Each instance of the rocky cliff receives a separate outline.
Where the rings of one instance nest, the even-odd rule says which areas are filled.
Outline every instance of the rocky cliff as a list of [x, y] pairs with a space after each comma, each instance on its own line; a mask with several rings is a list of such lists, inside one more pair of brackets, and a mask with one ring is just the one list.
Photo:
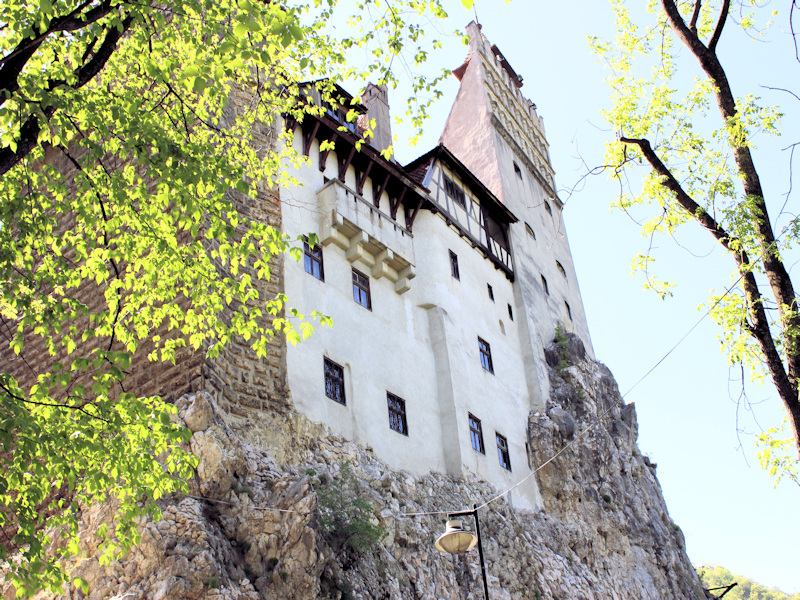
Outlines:
[[[477, 551], [458, 557], [440, 554], [432, 544], [442, 531], [446, 514], [407, 515], [469, 508], [495, 497], [499, 491], [476, 479], [456, 480], [438, 473], [419, 478], [390, 470], [366, 448], [361, 448], [290, 411], [262, 412], [243, 418], [222, 412], [204, 393], [179, 399], [180, 417], [194, 433], [190, 448], [201, 459], [190, 495], [162, 500], [163, 516], [159, 522], [143, 522], [141, 544], [112, 564], [102, 567], [94, 557], [97, 541], [90, 533], [111, 516], [107, 506], [84, 511], [85, 557], [73, 571], [90, 583], [89, 599], [113, 598], [133, 600], [224, 599], [272, 600], [309, 598], [463, 600], [483, 597]], [[638, 452], [635, 407], [624, 404], [608, 368], [585, 358], [580, 341], [574, 338], [552, 343], [547, 350], [552, 392], [545, 411], [529, 418], [529, 463], [534, 468], [556, 456], [536, 473], [545, 506], [532, 514], [515, 510], [501, 498], [480, 511], [491, 599], [629, 600], [706, 598], [685, 552], [683, 533], [669, 518], [652, 463]], [[365, 550], [355, 550], [346, 523], [325, 524], [320, 514], [331, 510], [331, 483], [347, 478], [348, 489], [336, 499], [335, 512], [364, 505], [367, 519], [357, 526], [385, 534]], [[84, 598], [75, 588], [65, 591], [64, 598]], [[14, 597], [7, 585], [3, 596]]]

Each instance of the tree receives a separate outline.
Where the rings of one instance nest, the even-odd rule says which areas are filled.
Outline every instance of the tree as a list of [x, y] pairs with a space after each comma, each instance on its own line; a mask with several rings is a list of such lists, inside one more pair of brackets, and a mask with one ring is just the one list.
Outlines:
[[[610, 68], [613, 106], [604, 115], [618, 133], [618, 139], [607, 146], [606, 161], [622, 186], [618, 206], [627, 209], [637, 204], [655, 206], [658, 214], [642, 227], [645, 235], [670, 234], [681, 225], [696, 224], [712, 236], [732, 259], [735, 269], [730, 290], [711, 298], [708, 305], [712, 317], [723, 329], [720, 337], [731, 362], [748, 368], [757, 376], [768, 373], [787, 412], [795, 453], [800, 449], [800, 400], [797, 393], [800, 374], [800, 318], [794, 284], [784, 263], [784, 255], [797, 244], [800, 223], [796, 217], [776, 235], [751, 149], [758, 135], [778, 134], [779, 109], [761, 106], [755, 96], [736, 97], [719, 49], [723, 34], [731, 30], [734, 12], [731, 0], [651, 0], [648, 7], [654, 21], [644, 28], [636, 25], [623, 0], [613, 0], [618, 36], [613, 44], [593, 39], [593, 46]], [[736, 1], [738, 24], [750, 34], [766, 9], [757, 2]], [[631, 172], [642, 164], [647, 171], [639, 191], [633, 194], [623, 185]], [[669, 285], [648, 275], [648, 285], [663, 296], [669, 294]], [[647, 271], [653, 260], [649, 253], [638, 258], [634, 267]], [[636, 61], [649, 59], [650, 75]], [[705, 118], [713, 105], [716, 109], [714, 121]]]
[[[82, 506], [113, 499], [117, 510], [116, 531], [108, 531], [103, 560], [137, 540], [136, 521], [143, 514], [157, 514], [155, 499], [181, 489], [195, 462], [180, 446], [188, 433], [170, 421], [174, 409], [158, 397], [141, 397], [124, 382], [133, 360], [145, 353], [150, 361], [171, 361], [186, 347], [214, 358], [235, 335], [263, 354], [272, 335], [283, 334], [293, 343], [310, 333], [310, 325], [296, 312], [285, 313], [285, 296], [266, 297], [258, 281], [270, 278], [270, 259], [291, 246], [280, 231], [236, 209], [261, 190], [293, 182], [285, 167], [295, 159], [273, 125], [276, 114], [320, 114], [324, 107], [309, 104], [299, 82], [316, 80], [325, 100], [336, 104], [333, 82], [345, 78], [395, 83], [391, 58], [407, 52], [418, 65], [437, 43], [422, 35], [427, 20], [444, 16], [439, 0], [360, 0], [341, 7], [336, 0], [175, 0], [166, 4], [139, 0], [11, 0], [0, 5], [0, 323], [7, 348], [0, 365], [0, 443], [5, 468], [0, 478], [0, 561], [22, 594], [44, 586], [54, 591], [69, 581], [63, 562], [78, 551], [77, 516]], [[419, 124], [438, 78], [414, 77], [415, 123]], [[335, 33], [350, 15], [346, 35]]]

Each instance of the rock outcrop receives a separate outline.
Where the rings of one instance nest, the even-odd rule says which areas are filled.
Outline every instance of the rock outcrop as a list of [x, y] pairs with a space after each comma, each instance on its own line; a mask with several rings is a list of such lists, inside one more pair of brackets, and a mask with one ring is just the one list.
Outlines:
[[[388, 469], [371, 451], [337, 437], [295, 413], [261, 413], [243, 419], [224, 413], [203, 393], [179, 399], [180, 417], [194, 433], [190, 447], [200, 461], [190, 494], [162, 500], [162, 520], [141, 523], [142, 543], [107, 567], [96, 560], [97, 540], [87, 533], [83, 559], [72, 572], [89, 582], [89, 599], [164, 600], [193, 599], [386, 599], [463, 600], [483, 597], [477, 551], [457, 558], [437, 552], [432, 544], [442, 530], [447, 511], [467, 508], [495, 497], [499, 492], [478, 479], [457, 480], [434, 472], [421, 478]], [[682, 532], [669, 518], [656, 476], [655, 465], [638, 452], [635, 407], [624, 404], [608, 368], [586, 359], [578, 339], [561, 340], [547, 348], [552, 392], [544, 412], [531, 415], [528, 424], [531, 466], [545, 465], [536, 472], [544, 505], [538, 512], [519, 512], [500, 498], [480, 511], [491, 599], [624, 600], [699, 599], [706, 598], [685, 552]], [[333, 544], [319, 523], [317, 505], [323, 485], [339, 477], [343, 468], [352, 473], [360, 497], [371, 507], [371, 525], [382, 528], [386, 535], [368, 552], [359, 552]], [[84, 511], [84, 528], [89, 533], [112, 517], [106, 506]], [[65, 591], [64, 598], [84, 598], [75, 588]], [[14, 597], [8, 585], [3, 596]]]

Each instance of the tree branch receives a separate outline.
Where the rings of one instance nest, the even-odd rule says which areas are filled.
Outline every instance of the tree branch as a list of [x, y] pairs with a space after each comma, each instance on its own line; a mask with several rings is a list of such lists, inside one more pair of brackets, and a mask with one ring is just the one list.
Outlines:
[[[730, 143], [737, 169], [742, 181], [746, 200], [743, 204], [744, 216], [752, 225], [760, 250], [765, 272], [778, 308], [788, 369], [773, 373], [769, 357], [765, 356], [782, 400], [789, 411], [793, 423], [795, 439], [800, 451], [800, 400], [798, 396], [798, 382], [800, 378], [800, 316], [797, 311], [797, 300], [791, 279], [783, 263], [777, 247], [760, 181], [750, 150], [747, 145], [731, 138]], [[715, 85], [714, 91], [720, 113], [725, 124], [731, 126], [737, 122], [738, 116], [735, 99], [728, 81], [726, 73], [713, 49], [706, 48], [688, 28], [681, 17], [674, 0], [661, 0], [662, 7], [675, 33], [694, 55], [707, 75]], [[723, 9], [712, 42], [717, 42], [727, 16], [730, 0], [724, 0]], [[778, 384], [777, 380], [783, 381], [785, 371], [787, 371], [788, 388]]]
[[713, 53], [715, 53], [716, 48], [722, 33], [724, 26], [726, 22], [730, 7], [730, 0], [724, 0], [716, 27], [708, 46], [708, 50]]
[[689, 28], [690, 31], [697, 35], [697, 21], [699, 17], [701, 8], [702, 0], [696, 0], [693, 13], [690, 21]]
[[[658, 156], [647, 139], [637, 139], [621, 137], [619, 142], [637, 146], [654, 171], [662, 178], [661, 184], [672, 192], [680, 206], [690, 214], [717, 239], [720, 244], [732, 255], [741, 274], [749, 311], [752, 321], [750, 332], [759, 344], [774, 383], [787, 409], [791, 413], [797, 441], [797, 429], [800, 424], [800, 404], [797, 397], [797, 382], [790, 377], [791, 371], [787, 372], [773, 338], [768, 317], [764, 308], [764, 301], [759, 290], [753, 271], [753, 265], [741, 244], [737, 243], [714, 218], [687, 194], [675, 177]], [[762, 253], [761, 259], [765, 261], [772, 255], [772, 248], [766, 248]], [[791, 350], [787, 350], [787, 355], [791, 354]]]
[[[27, 39], [20, 42], [17, 48], [0, 60], [0, 90], [5, 90], [12, 93], [18, 89], [17, 79], [27, 63], [48, 36], [54, 33], [65, 31], [74, 31], [82, 28], [103, 18], [120, 4], [111, 0], [105, 0], [98, 6], [92, 9], [82, 16], [80, 14], [93, 0], [86, 0], [68, 14], [52, 20], [45, 31], [32, 39]], [[0, 99], [0, 105], [6, 100], [5, 96]]]
[[[94, 78], [102, 69], [113, 54], [119, 41], [132, 24], [134, 17], [129, 15], [121, 24], [121, 28], [113, 27], [108, 29], [103, 43], [90, 61], [79, 68], [75, 71], [76, 83], [73, 89], [79, 89]], [[0, 177], [6, 173], [28, 155], [38, 143], [38, 136], [41, 128], [38, 115], [32, 113], [21, 127], [16, 151], [12, 151], [9, 147], [0, 148]], [[58, 87], [65, 84], [64, 80], [50, 80], [47, 90], [51, 91]], [[49, 106], [41, 111], [48, 120], [55, 112], [57, 107]]]

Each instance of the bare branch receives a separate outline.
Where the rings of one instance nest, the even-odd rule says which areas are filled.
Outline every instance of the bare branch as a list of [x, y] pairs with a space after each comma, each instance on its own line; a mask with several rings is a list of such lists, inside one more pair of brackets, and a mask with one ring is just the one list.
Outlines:
[[699, 17], [702, 3], [701, 0], [696, 0], [694, 10], [690, 22], [689, 26], [689, 30], [692, 31], [697, 36], [697, 21]]
[[714, 32], [708, 46], [710, 52], [714, 53], [717, 45], [722, 34], [723, 29], [726, 22], [730, 7], [730, 0], [724, 0], [723, 5], [720, 11], [720, 15]]

